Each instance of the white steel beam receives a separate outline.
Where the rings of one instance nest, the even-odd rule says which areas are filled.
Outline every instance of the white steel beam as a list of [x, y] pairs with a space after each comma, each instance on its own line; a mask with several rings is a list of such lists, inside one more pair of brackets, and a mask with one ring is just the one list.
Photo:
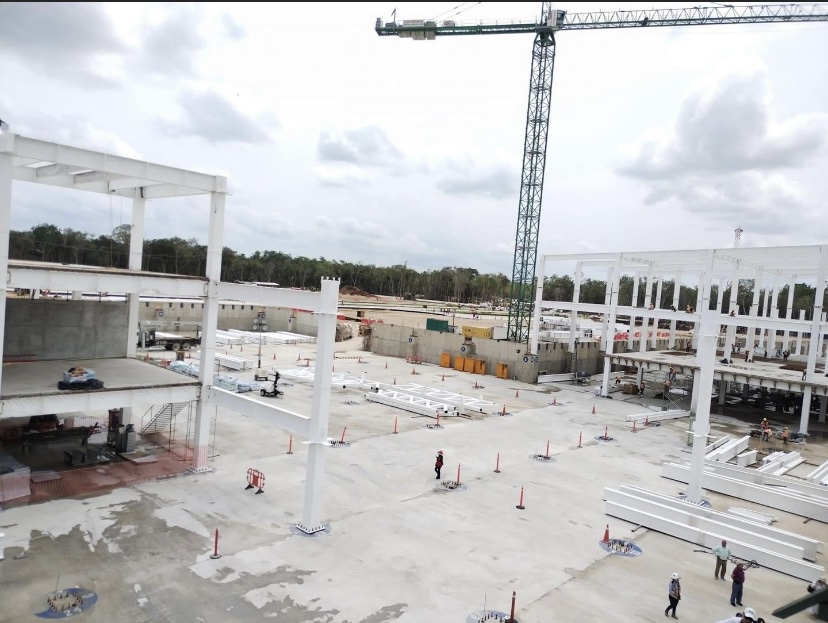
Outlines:
[[[0, 153], [0, 274], [7, 273], [8, 266], [11, 206], [13, 163], [13, 155], [6, 153]], [[5, 333], [7, 292], [4, 286], [0, 291], [0, 361], [3, 361]], [[2, 389], [2, 366], [0, 366], [0, 389]], [[3, 136], [5, 132], [0, 132], [0, 142], [9, 137]], [[50, 413], [45, 410], [38, 413]]]
[[50, 264], [26, 263], [13, 260], [9, 262], [7, 287], [61, 291], [66, 290], [92, 292], [113, 292], [157, 296], [183, 297], [196, 298], [204, 295], [206, 283], [204, 278], [133, 272], [114, 269], [102, 269], [95, 267], [75, 266], [62, 266]]
[[274, 406], [272, 402], [265, 402], [217, 387], [211, 386], [208, 391], [207, 399], [210, 403], [266, 424], [274, 426], [306, 439], [310, 436], [310, 418], [286, 409]]
[[223, 282], [219, 284], [218, 294], [221, 299], [265, 306], [305, 310], [313, 312], [322, 311], [320, 307], [321, 303], [319, 293], [281, 288], [274, 288]]
[[800, 478], [783, 475], [777, 476], [760, 472], [755, 469], [722, 463], [708, 463], [705, 468], [712, 473], [754, 484], [796, 492], [801, 494], [823, 500], [828, 504], [828, 488], [804, 481]]
[[374, 392], [369, 392], [364, 395], [367, 401], [377, 403], [422, 415], [430, 417], [435, 417], [437, 413], [447, 416], [454, 415], [458, 415], [456, 411], [457, 407], [449, 405], [444, 402], [434, 401], [424, 397], [420, 397], [405, 393], [384, 389], [379, 389]]
[[65, 390], [59, 393], [17, 397], [0, 401], [0, 418], [29, 416], [33, 414], [83, 412], [99, 412], [121, 407], [128, 408], [150, 404], [162, 404], [178, 402], [190, 402], [198, 399], [200, 395], [200, 388], [197, 383], [177, 385], [168, 385], [138, 389], [110, 390], [105, 389], [86, 391]]
[[15, 135], [13, 144], [14, 155], [24, 158], [31, 158], [41, 161], [67, 165], [104, 173], [113, 174], [166, 184], [198, 190], [204, 193], [218, 192], [223, 193], [227, 191], [225, 178], [132, 159], [48, 142]]

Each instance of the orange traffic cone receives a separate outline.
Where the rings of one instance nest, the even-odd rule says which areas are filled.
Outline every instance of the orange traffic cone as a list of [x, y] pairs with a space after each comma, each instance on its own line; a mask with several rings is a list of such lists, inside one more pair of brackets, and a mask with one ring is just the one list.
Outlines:
[[556, 397], [553, 397], [553, 406], [557, 406], [557, 402]]
[[478, 389], [479, 387], [477, 381], [475, 381], [475, 383], [473, 387], [473, 389]]
[[609, 526], [607, 524], [602, 541], [602, 543], [606, 544], [610, 542], [609, 530]]
[[504, 404], [502, 408], [501, 416], [505, 416], [506, 414], [506, 408]]
[[592, 410], [592, 414], [595, 414], [596, 412], [595, 405], [593, 405]]

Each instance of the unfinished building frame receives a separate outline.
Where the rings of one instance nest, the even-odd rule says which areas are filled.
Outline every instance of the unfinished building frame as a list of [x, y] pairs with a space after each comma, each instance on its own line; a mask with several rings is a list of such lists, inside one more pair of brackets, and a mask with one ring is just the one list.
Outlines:
[[[132, 409], [138, 405], [196, 401], [193, 461], [189, 469], [194, 472], [208, 471], [209, 405], [218, 406], [262, 420], [306, 439], [309, 447], [304, 510], [299, 529], [310, 534], [324, 530], [321, 514], [321, 494], [327, 434], [339, 280], [323, 279], [318, 293], [221, 282], [224, 216], [228, 182], [225, 178], [39, 140], [13, 134], [5, 123], [0, 126], [0, 272], [7, 275], [6, 287], [0, 290], [0, 355], [4, 354], [7, 288], [127, 293], [127, 333], [123, 336], [121, 370], [128, 364], [131, 376], [149, 379], [142, 384], [115, 378], [100, 390], [63, 392], [56, 390], [55, 363], [34, 361], [27, 363], [25, 384], [19, 384], [13, 365], [0, 370], [0, 418], [124, 408], [124, 423], [131, 423]], [[315, 385], [310, 417], [301, 415], [213, 386], [219, 299], [271, 307], [284, 307], [311, 311], [319, 316]], [[128, 270], [8, 259], [13, 183], [22, 181], [120, 197], [132, 201]], [[148, 203], [181, 196], [209, 196], [209, 220], [205, 275], [195, 277], [142, 271], [145, 224]], [[136, 359], [140, 295], [201, 298], [203, 303], [200, 375], [197, 381]], [[106, 366], [106, 359], [93, 365]]]
[[[712, 386], [698, 383], [701, 370], [711, 368], [713, 380], [780, 389], [803, 394], [799, 432], [807, 432], [812, 395], [821, 397], [819, 421], [825, 420], [828, 385], [826, 377], [816, 372], [817, 365], [825, 362], [824, 341], [827, 331], [823, 302], [828, 274], [828, 246], [796, 246], [791, 247], [738, 248], [554, 255], [543, 255], [538, 263], [535, 314], [531, 336], [531, 351], [537, 353], [540, 340], [540, 316], [542, 308], [559, 310], [571, 314], [570, 350], [574, 347], [577, 314], [600, 314], [603, 318], [601, 345], [605, 355], [602, 395], [608, 395], [611, 365], [618, 364], [653, 369], [665, 369], [674, 363], [692, 371], [694, 378], [691, 409], [698, 412], [699, 396], [711, 396]], [[805, 372], [761, 369], [749, 363], [725, 364], [717, 362], [714, 354], [703, 360], [699, 342], [702, 318], [706, 310], [711, 310], [712, 331], [728, 358], [739, 327], [746, 331], [746, 349], [763, 348], [773, 352], [779, 340], [783, 350], [791, 352], [791, 360], [805, 363]], [[677, 322], [693, 323], [692, 344], [697, 349], [695, 359], [671, 358], [663, 353], [654, 353], [658, 321], [669, 321], [669, 349], [675, 347]], [[583, 270], [606, 270], [607, 278], [604, 305], [579, 302]], [[543, 279], [554, 270], [560, 274], [572, 274], [574, 268], [573, 301], [543, 300]], [[813, 296], [807, 303], [810, 314], [803, 308], [797, 318], [792, 317], [795, 284], [804, 283], [813, 288]], [[753, 292], [748, 313], [740, 314], [737, 298], [739, 281], [753, 281]], [[690, 312], [677, 309], [680, 286], [698, 287], [694, 309]], [[632, 301], [619, 301], [619, 286], [623, 276], [634, 277]], [[630, 330], [625, 339], [617, 340], [614, 328], [618, 316], [630, 317]], [[662, 283], [668, 277], [676, 282], [672, 301], [662, 301]], [[635, 319], [643, 319], [637, 353], [633, 351]], [[778, 293], [783, 286], [788, 286], [787, 304], [780, 314]], [[643, 307], [637, 305], [641, 277], [646, 277]], [[762, 315], [758, 314], [762, 289], [765, 293]], [[652, 341], [647, 333], [650, 321], [654, 325]], [[728, 300], [723, 300], [729, 283], [732, 287]], [[725, 392], [721, 390], [719, 397], [723, 404]]]

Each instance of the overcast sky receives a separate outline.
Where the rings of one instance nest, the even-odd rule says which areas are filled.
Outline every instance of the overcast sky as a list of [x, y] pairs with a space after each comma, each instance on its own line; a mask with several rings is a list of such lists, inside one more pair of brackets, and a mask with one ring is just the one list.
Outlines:
[[[268, 249], [304, 256], [425, 269], [459, 265], [511, 275], [533, 36], [529, 34], [451, 37], [425, 43], [375, 35], [374, 20], [389, 21], [395, 3], [115, 4], [0, 3], [0, 116], [16, 133], [229, 177], [232, 195], [227, 202], [225, 245], [245, 253]], [[730, 247], [736, 226], [744, 228], [743, 246], [825, 243], [828, 232], [828, 23], [561, 32], [558, 39], [539, 253]], [[24, 230], [42, 221], [100, 235], [129, 220], [129, 201], [16, 183], [11, 227]], [[180, 236], [206, 242], [207, 199], [153, 202], [148, 211], [147, 237]], [[533, 18], [541, 3], [483, 3], [455, 17], [456, 21]], [[397, 4], [397, 20], [453, 16], [453, 2]], [[572, 12], [636, 8], [635, 3], [559, 3], [557, 7]]]

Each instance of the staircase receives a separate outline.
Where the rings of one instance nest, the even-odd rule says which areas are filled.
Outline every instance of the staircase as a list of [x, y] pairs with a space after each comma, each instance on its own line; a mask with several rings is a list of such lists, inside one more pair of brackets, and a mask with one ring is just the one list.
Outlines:
[[178, 414], [188, 406], [187, 402], [181, 403], [167, 403], [159, 410], [141, 430], [139, 434], [155, 434], [168, 428], [175, 419]]

